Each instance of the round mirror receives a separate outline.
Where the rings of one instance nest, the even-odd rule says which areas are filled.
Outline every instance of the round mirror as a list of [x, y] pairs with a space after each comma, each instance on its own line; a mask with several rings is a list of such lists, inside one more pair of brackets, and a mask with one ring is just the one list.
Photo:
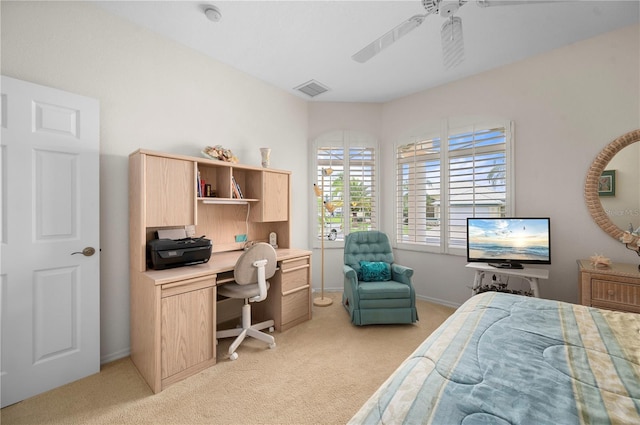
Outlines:
[[631, 227], [640, 228], [640, 168], [639, 164], [640, 156], [640, 144], [633, 144], [640, 141], [640, 129], [625, 134], [614, 140], [601, 151], [593, 162], [587, 175], [584, 194], [587, 207], [593, 219], [604, 231], [617, 240]]

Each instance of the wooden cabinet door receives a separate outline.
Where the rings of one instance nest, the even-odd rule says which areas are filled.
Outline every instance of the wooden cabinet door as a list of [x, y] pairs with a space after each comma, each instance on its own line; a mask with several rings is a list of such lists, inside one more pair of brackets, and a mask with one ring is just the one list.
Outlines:
[[195, 224], [196, 193], [195, 188], [195, 163], [191, 161], [147, 155], [145, 167], [145, 193], [146, 227], [180, 226], [184, 225]]
[[215, 286], [211, 286], [200, 289], [169, 296], [163, 297], [161, 301], [161, 376], [163, 380], [195, 366], [215, 360]]
[[264, 222], [287, 221], [289, 218], [288, 214], [289, 210], [289, 175], [281, 173], [265, 171], [263, 175], [261, 203], [261, 213], [260, 221]]

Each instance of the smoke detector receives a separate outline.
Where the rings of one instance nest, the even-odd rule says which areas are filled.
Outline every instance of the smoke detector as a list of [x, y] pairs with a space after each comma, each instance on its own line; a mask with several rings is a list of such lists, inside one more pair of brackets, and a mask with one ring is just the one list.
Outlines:
[[216, 22], [220, 21], [221, 17], [222, 16], [220, 10], [215, 6], [211, 5], [208, 5], [204, 6], [204, 13], [207, 18], [212, 22]]

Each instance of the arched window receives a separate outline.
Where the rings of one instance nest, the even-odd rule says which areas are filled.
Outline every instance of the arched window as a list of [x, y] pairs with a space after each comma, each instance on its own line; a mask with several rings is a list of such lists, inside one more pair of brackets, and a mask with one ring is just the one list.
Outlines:
[[377, 140], [371, 136], [363, 133], [351, 131], [336, 131], [320, 135], [314, 142], [315, 158], [314, 162], [316, 193], [314, 206], [317, 216], [314, 239], [318, 241], [323, 237], [341, 247], [345, 234], [356, 231], [377, 229], [378, 225], [377, 209], [378, 205], [378, 195], [377, 172], [378, 167], [377, 150]]

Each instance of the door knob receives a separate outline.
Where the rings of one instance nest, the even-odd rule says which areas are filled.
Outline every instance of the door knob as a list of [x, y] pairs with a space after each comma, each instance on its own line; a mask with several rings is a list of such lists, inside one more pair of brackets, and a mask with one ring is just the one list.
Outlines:
[[91, 256], [95, 253], [95, 249], [92, 247], [86, 247], [80, 252], [74, 252], [70, 255], [81, 254], [85, 256]]

